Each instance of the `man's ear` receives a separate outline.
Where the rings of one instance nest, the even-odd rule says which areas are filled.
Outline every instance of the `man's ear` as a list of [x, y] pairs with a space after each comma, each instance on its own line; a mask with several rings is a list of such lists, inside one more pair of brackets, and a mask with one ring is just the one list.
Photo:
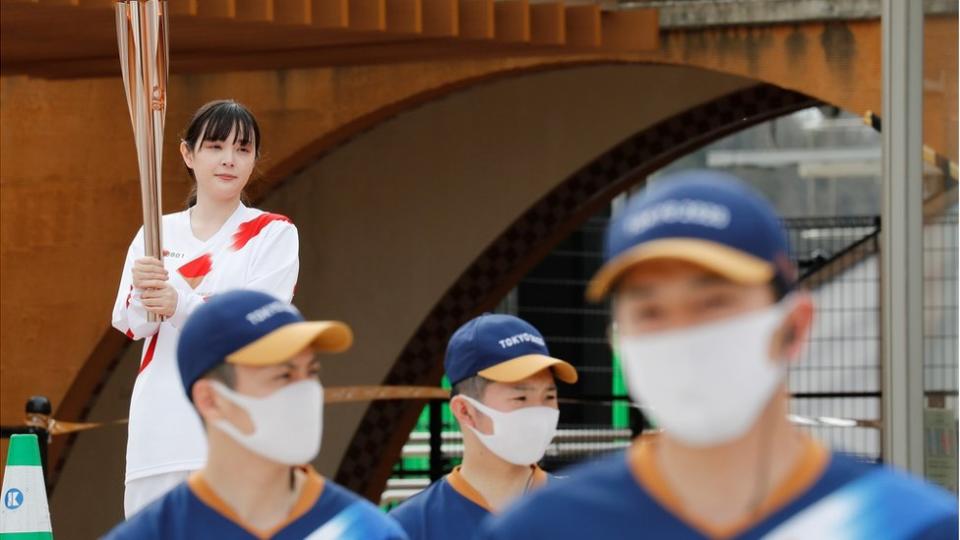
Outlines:
[[459, 396], [455, 396], [450, 399], [449, 405], [452, 413], [461, 427], [461, 429], [467, 426], [476, 428], [476, 420], [474, 416], [475, 413], [467, 401]]
[[812, 326], [814, 307], [809, 294], [804, 291], [797, 291], [792, 300], [792, 306], [787, 314], [775, 340], [776, 357], [789, 361], [793, 361], [797, 359], [806, 343]]
[[207, 379], [200, 379], [194, 383], [191, 394], [193, 399], [193, 403], [201, 417], [207, 422], [223, 418], [220, 405], [220, 396], [215, 390], [211, 381]]

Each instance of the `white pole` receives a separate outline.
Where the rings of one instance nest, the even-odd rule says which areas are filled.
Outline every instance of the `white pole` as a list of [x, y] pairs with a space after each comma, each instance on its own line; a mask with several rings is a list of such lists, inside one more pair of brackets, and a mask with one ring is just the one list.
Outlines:
[[924, 393], [923, 374], [923, 211], [922, 150], [923, 2], [915, 0], [884, 0], [882, 16], [883, 51], [883, 114], [882, 118], [884, 202], [882, 220], [882, 296], [883, 410], [883, 458], [888, 463], [922, 476], [924, 467], [923, 426]]

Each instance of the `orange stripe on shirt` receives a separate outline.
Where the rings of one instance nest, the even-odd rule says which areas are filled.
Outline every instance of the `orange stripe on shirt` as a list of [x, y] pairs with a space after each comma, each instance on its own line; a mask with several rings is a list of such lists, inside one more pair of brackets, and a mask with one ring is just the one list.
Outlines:
[[267, 531], [259, 530], [241, 518], [213, 489], [207, 482], [200, 470], [191, 474], [187, 482], [189, 488], [203, 503], [227, 519], [259, 539], [265, 540], [271, 538], [276, 534], [304, 515], [316, 504], [323, 492], [324, 480], [312, 467], [308, 466], [302, 469], [307, 475], [299, 496], [285, 519]]
[[492, 508], [480, 492], [475, 489], [462, 475], [460, 471], [461, 467], [457, 466], [447, 475], [445, 479], [456, 492], [477, 505], [489, 512], [493, 512]]
[[[482, 494], [477, 490], [465, 479], [460, 471], [461, 467], [457, 466], [444, 478], [457, 493], [489, 512], [493, 513], [494, 511], [491, 506]], [[532, 475], [531, 488], [539, 488], [547, 482], [548, 474], [536, 465], [532, 465]]]
[[685, 509], [681, 500], [671, 488], [656, 463], [655, 455], [656, 435], [652, 436], [642, 436], [635, 441], [627, 453], [628, 465], [636, 482], [675, 517], [710, 538], [730, 538], [739, 534], [758, 524], [808, 490], [822, 475], [829, 461], [829, 452], [809, 437], [804, 437], [804, 448], [800, 457], [792, 470], [780, 484], [772, 490], [763, 502], [757, 506], [756, 511], [730, 525], [718, 526], [702, 520]]

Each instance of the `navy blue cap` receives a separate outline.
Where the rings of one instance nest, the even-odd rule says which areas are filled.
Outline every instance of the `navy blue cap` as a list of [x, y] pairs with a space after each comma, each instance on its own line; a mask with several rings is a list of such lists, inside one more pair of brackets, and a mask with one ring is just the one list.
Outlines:
[[515, 382], [526, 378], [542, 370], [550, 368], [556, 377], [567, 383], [574, 383], [577, 379], [577, 371], [567, 362], [551, 357], [543, 337], [535, 327], [518, 317], [502, 314], [484, 314], [467, 322], [454, 333], [448, 344], [444, 364], [446, 374], [452, 385], [477, 375], [498, 382]]
[[306, 321], [294, 306], [263, 292], [244, 290], [236, 290], [216, 295], [193, 312], [182, 329], [177, 348], [177, 360], [184, 389], [190, 398], [193, 383], [206, 373], [222, 363], [253, 366], [266, 366], [285, 362], [308, 347], [325, 352], [342, 352], [352, 345], [352, 332], [346, 324], [336, 321]]
[[593, 278], [587, 289], [587, 297], [596, 301], [603, 298], [628, 269], [639, 263], [656, 259], [680, 259], [699, 265], [738, 283], [768, 283], [776, 279], [785, 290], [792, 288], [796, 281], [795, 267], [789, 256], [789, 244], [779, 217], [769, 202], [735, 176], [718, 171], [702, 170], [688, 170], [665, 176], [628, 202], [626, 206], [611, 222], [607, 230], [603, 265]]

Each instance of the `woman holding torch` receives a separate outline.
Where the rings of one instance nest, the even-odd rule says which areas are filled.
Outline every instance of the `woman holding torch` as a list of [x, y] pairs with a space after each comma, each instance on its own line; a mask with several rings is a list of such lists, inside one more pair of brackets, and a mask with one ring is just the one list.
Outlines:
[[[144, 256], [143, 228], [134, 237], [127, 254], [112, 317], [113, 326], [134, 340], [145, 340], [139, 370], [132, 394], [129, 416], [124, 506], [127, 518], [186, 479], [188, 473], [204, 466], [207, 446], [200, 421], [182, 389], [175, 356], [180, 329], [192, 311], [217, 292], [240, 288], [261, 290], [290, 302], [299, 271], [297, 230], [287, 217], [250, 208], [241, 203], [242, 193], [251, 176], [260, 153], [261, 139], [258, 124], [248, 109], [233, 100], [208, 102], [195, 113], [179, 145], [183, 160], [196, 185], [186, 210], [162, 217], [163, 260]], [[160, 321], [151, 323], [149, 313], [158, 316]]]

